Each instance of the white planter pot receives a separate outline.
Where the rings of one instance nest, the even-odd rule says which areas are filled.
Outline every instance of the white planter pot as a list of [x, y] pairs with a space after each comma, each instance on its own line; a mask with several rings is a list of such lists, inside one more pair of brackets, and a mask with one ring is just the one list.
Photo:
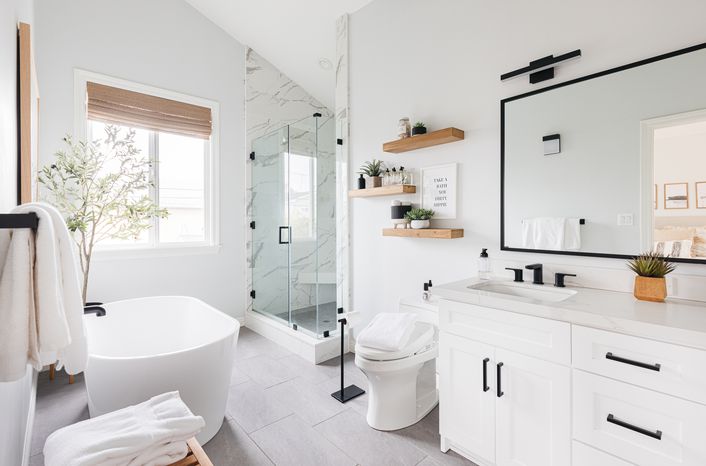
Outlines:
[[412, 219], [411, 224], [412, 229], [425, 229], [430, 227], [430, 220], [413, 220]]

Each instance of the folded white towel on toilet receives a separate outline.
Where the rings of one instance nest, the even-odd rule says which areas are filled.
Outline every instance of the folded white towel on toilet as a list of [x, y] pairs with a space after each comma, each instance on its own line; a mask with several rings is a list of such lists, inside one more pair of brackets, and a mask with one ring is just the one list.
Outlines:
[[358, 344], [366, 347], [389, 351], [399, 351], [407, 345], [414, 329], [417, 316], [412, 313], [381, 313], [376, 315], [370, 323], [361, 331], [356, 340]]
[[184, 458], [188, 452], [186, 440], [196, 435], [205, 425], [203, 417], [193, 415], [180, 398], [178, 392], [169, 392], [155, 397], [145, 402], [68, 426], [54, 432], [47, 438], [44, 448], [45, 466], [164, 466]]

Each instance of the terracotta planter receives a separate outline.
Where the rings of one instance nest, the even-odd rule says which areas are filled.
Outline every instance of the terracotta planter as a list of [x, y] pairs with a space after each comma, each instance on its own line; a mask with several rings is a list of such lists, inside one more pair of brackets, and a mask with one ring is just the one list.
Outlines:
[[382, 186], [382, 177], [378, 176], [372, 176], [374, 177], [369, 177], [369, 178], [371, 182], [372, 183], [370, 187], [374, 187], [373, 188]]
[[637, 276], [635, 277], [634, 290], [634, 295], [637, 299], [642, 300], [656, 302], [663, 302], [667, 296], [666, 282], [666, 278], [658, 278]]

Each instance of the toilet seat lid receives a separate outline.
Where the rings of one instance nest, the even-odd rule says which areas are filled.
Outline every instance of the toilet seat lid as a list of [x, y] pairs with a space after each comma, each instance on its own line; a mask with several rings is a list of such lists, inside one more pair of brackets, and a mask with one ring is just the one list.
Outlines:
[[407, 345], [399, 350], [395, 351], [389, 351], [373, 348], [363, 346], [358, 343], [355, 347], [355, 353], [368, 360], [385, 361], [400, 359], [414, 355], [432, 343], [435, 331], [434, 325], [430, 323], [417, 321], [414, 329]]

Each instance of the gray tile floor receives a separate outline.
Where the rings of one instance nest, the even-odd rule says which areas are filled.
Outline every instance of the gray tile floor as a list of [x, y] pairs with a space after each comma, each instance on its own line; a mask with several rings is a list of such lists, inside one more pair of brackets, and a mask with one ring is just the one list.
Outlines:
[[[417, 465], [473, 465], [453, 452], [445, 454], [439, 450], [438, 408], [417, 424], [395, 432], [379, 432], [366, 424], [367, 394], [341, 405], [329, 395], [339, 386], [339, 367], [337, 359], [315, 366], [246, 328], [242, 328], [237, 348], [226, 418], [220, 431], [204, 448], [216, 466], [243, 465], [294, 465], [298, 466], [361, 465], [368, 466]], [[46, 437], [57, 428], [88, 418], [88, 413], [83, 377], [78, 376], [75, 384], [69, 385], [67, 376], [62, 373], [52, 382], [48, 381], [48, 373], [41, 373], [39, 381], [31, 466], [43, 465], [42, 449]], [[348, 381], [367, 390], [367, 379], [354, 363], [350, 354], [344, 362]]]
[[[317, 306], [310, 306], [293, 310], [291, 314], [291, 321], [300, 327], [308, 330], [318, 335], [322, 335], [324, 331], [334, 331], [337, 327], [337, 302], [320, 303], [317, 310]], [[284, 312], [276, 315], [286, 322], [289, 320], [289, 312]]]

